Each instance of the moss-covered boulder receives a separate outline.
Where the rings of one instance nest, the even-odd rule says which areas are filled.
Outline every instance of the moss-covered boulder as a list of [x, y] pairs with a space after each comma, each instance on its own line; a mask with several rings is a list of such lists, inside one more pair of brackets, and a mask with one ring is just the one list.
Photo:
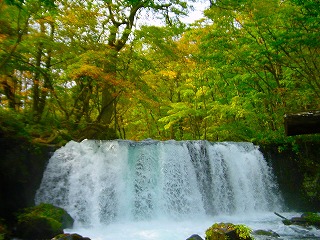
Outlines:
[[72, 217], [64, 210], [62, 208], [56, 207], [50, 204], [45, 204], [43, 203], [39, 205], [34, 207], [24, 209], [17, 217], [17, 229], [16, 233], [17, 237], [24, 239], [50, 239], [57, 235], [62, 234], [64, 228], [69, 228], [73, 226], [73, 221]]
[[317, 227], [315, 228], [320, 228], [320, 215], [317, 213], [308, 212], [303, 214], [302, 213], [301, 217], [306, 220], [308, 224]]
[[52, 240], [90, 240], [90, 238], [81, 236], [81, 235], [74, 233], [70, 234], [66, 233], [67, 234], [60, 234], [54, 237]]
[[252, 232], [253, 235], [258, 236], [264, 236], [268, 237], [277, 238], [281, 236], [275, 232], [271, 230], [264, 230], [260, 229], [258, 230], [254, 230], [256, 231]]
[[231, 223], [214, 223], [210, 228], [206, 230], [206, 235], [205, 239], [208, 240], [253, 240], [253, 238], [251, 235], [252, 230], [246, 226], [244, 225], [235, 225]]
[[320, 215], [317, 213], [308, 212], [303, 214], [299, 217], [294, 217], [290, 219], [284, 219], [283, 222], [286, 225], [290, 225], [292, 224], [306, 227], [311, 226], [313, 226], [317, 228], [320, 228]]

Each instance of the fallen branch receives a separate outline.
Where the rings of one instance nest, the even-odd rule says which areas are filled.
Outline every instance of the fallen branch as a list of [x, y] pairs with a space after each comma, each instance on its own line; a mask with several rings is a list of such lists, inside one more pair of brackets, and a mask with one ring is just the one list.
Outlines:
[[285, 217], [276, 212], [273, 213], [283, 219], [288, 220], [290, 220]]

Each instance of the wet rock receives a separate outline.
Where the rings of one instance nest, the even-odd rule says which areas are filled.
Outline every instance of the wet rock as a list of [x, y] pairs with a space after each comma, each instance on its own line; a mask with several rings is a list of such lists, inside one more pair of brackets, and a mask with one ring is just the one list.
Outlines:
[[72, 234], [60, 234], [51, 239], [52, 240], [91, 240], [91, 239], [87, 237], [82, 237], [81, 235], [74, 233]]
[[17, 220], [17, 230], [15, 235], [19, 238], [26, 239], [50, 239], [55, 236], [63, 233], [63, 228], [69, 228], [73, 226], [73, 220], [71, 216], [67, 212], [61, 208], [56, 207], [50, 204], [41, 204], [34, 207], [24, 209], [21, 213], [18, 214]]
[[255, 230], [254, 232], [253, 230], [253, 235], [264, 236], [266, 236], [276, 238], [280, 237], [280, 235], [275, 232], [271, 230]]
[[247, 227], [244, 225], [235, 225], [231, 223], [217, 223], [213, 225], [206, 231], [206, 240], [253, 240], [252, 236], [251, 235], [251, 229]]
[[63, 233], [63, 230], [59, 224], [59, 222], [53, 219], [48, 218], [40, 216], [24, 216], [24, 217], [20, 219], [18, 224], [17, 226], [17, 230], [16, 234], [18, 238], [27, 239], [49, 239], [56, 235]]
[[195, 234], [192, 235], [188, 238], [185, 240], [203, 240], [199, 235]]
[[292, 224], [301, 226], [306, 227], [313, 226], [319, 229], [320, 227], [320, 215], [316, 213], [305, 213], [298, 217], [294, 217], [290, 219], [284, 219], [283, 222], [286, 225], [292, 225]]

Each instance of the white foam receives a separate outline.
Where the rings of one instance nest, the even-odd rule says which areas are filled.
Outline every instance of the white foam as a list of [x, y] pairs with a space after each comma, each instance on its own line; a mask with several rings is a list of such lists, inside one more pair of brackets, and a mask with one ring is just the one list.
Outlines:
[[[248, 226], [253, 230], [271, 230], [281, 236], [276, 239], [289, 240], [295, 240], [299, 239], [310, 240], [320, 239], [320, 231], [316, 229], [307, 230], [304, 228], [297, 226], [287, 226], [282, 223], [281, 219], [271, 212], [266, 212], [253, 215], [228, 215], [187, 220], [180, 221], [164, 220], [160, 220], [129, 222], [124, 221], [112, 223], [108, 225], [100, 225], [92, 228], [76, 227], [73, 229], [66, 229], [66, 232], [71, 233], [77, 233], [83, 236], [91, 238], [93, 240], [175, 240], [184, 240], [194, 234], [197, 234], [205, 240], [205, 232], [209, 227], [215, 223], [226, 222], [230, 222], [234, 224], [244, 224]], [[289, 218], [300, 215], [297, 213], [281, 213]], [[267, 238], [255, 236], [256, 240], [264, 240]]]

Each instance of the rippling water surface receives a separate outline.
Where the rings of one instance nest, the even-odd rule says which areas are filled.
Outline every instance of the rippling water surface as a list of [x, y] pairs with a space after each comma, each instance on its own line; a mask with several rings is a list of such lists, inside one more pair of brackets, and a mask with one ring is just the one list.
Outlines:
[[[271, 230], [279, 234], [280, 238], [275, 238], [259, 236], [253, 236], [258, 240], [276, 239], [291, 240], [299, 240], [297, 239], [311, 240], [320, 239], [320, 230], [313, 228], [307, 229], [297, 226], [286, 226], [282, 223], [281, 219], [271, 212], [254, 215], [243, 216], [220, 216], [209, 218], [205, 218], [201, 219], [197, 218], [185, 221], [155, 220], [151, 221], [129, 222], [123, 222], [113, 223], [106, 226], [104, 225], [96, 226], [92, 228], [77, 227], [65, 230], [70, 233], [79, 233], [80, 235], [89, 237], [93, 240], [184, 240], [194, 234], [199, 234], [204, 240], [206, 229], [214, 223], [219, 222], [230, 222], [236, 224], [245, 224], [254, 230]], [[297, 213], [281, 213], [289, 218], [300, 215]]]

